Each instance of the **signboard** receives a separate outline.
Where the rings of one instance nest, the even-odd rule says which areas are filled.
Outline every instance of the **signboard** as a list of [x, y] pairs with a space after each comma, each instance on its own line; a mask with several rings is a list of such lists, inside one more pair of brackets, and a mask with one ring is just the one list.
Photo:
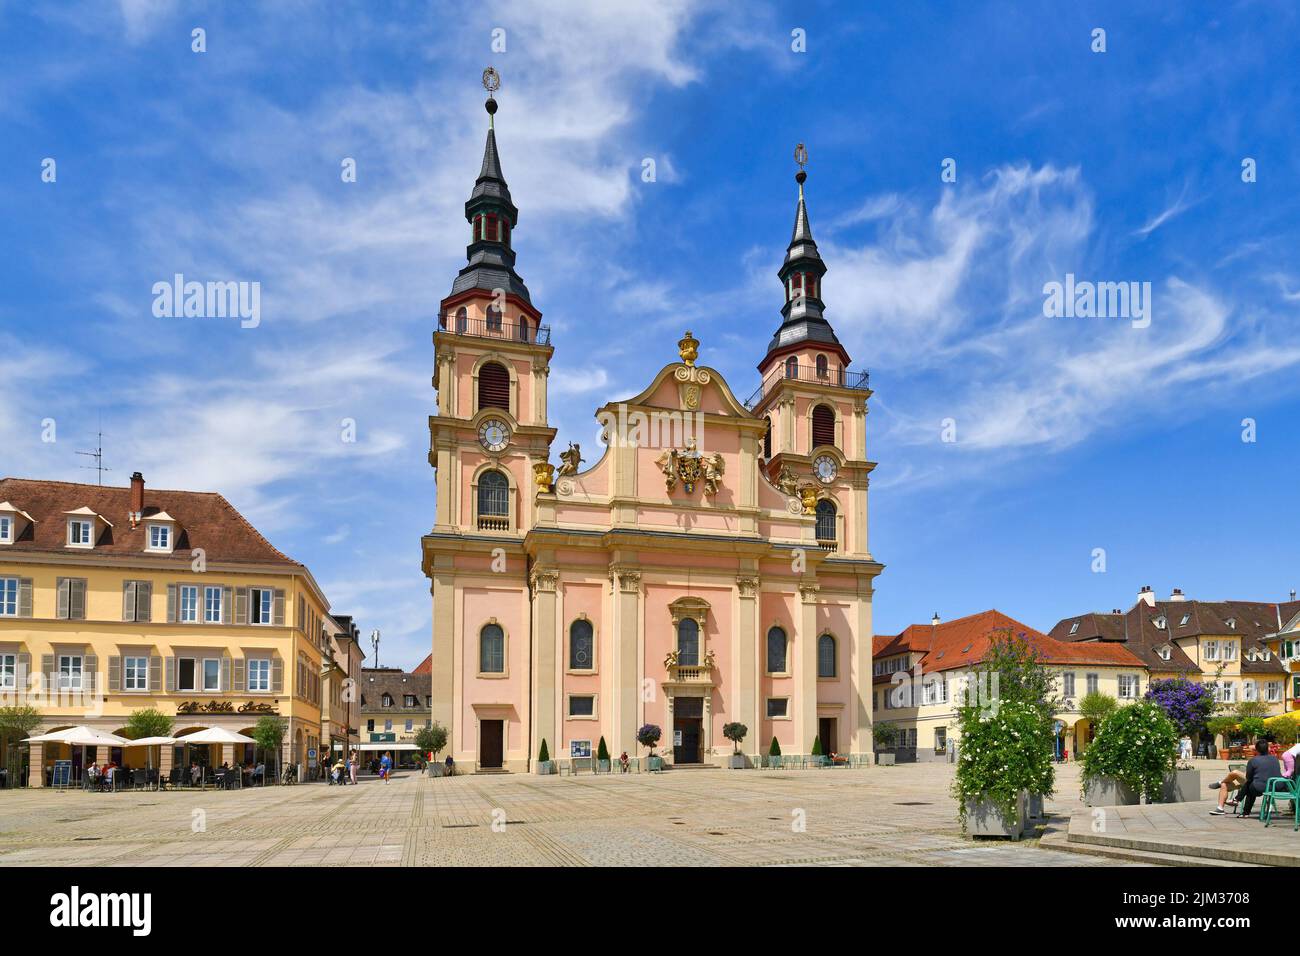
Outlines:
[[582, 759], [591, 757], [591, 741], [589, 740], [571, 740], [570, 745], [570, 757]]
[[56, 760], [53, 769], [51, 786], [57, 788], [65, 788], [69, 787], [71, 782], [72, 760]]
[[683, 734], [681, 730], [675, 730], [673, 743], [676, 748], [682, 746], [683, 738]]
[[396, 733], [379, 733], [373, 732], [369, 734], [370, 742], [396, 742]]

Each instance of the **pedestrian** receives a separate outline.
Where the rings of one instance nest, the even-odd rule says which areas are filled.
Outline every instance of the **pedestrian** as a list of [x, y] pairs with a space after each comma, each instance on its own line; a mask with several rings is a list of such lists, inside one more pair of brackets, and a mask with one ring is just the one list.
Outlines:
[[380, 778], [387, 784], [391, 775], [392, 765], [392, 760], [389, 753], [385, 752], [380, 762]]
[[353, 750], [350, 765], [350, 778], [353, 785], [357, 784], [359, 757], [358, 751]]

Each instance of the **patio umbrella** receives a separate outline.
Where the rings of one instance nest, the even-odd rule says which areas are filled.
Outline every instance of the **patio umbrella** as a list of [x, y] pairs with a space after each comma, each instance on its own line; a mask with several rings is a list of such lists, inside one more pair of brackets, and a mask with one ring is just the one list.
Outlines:
[[132, 743], [127, 739], [111, 733], [100, 731], [82, 725], [51, 733], [25, 738], [23, 742], [34, 743], [65, 743], [71, 746], [79, 746], [83, 748], [83, 767], [85, 761], [84, 748], [90, 746], [123, 746]]
[[178, 742], [178, 738], [167, 736], [152, 736], [129, 741], [131, 746], [146, 746], [147, 767], [152, 770], [152, 747], [171, 745]]
[[214, 727], [184, 735], [176, 739], [176, 742], [188, 744], [194, 743], [215, 744], [257, 743], [253, 738], [218, 727]]

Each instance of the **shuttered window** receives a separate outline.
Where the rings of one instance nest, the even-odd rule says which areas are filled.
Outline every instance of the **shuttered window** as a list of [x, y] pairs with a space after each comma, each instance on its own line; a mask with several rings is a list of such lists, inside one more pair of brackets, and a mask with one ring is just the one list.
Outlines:
[[814, 408], [812, 417], [813, 447], [835, 444], [835, 414], [827, 405], [819, 405]]
[[510, 377], [505, 367], [495, 362], [488, 362], [482, 366], [479, 372], [478, 391], [478, 404], [480, 409], [489, 408], [498, 408], [509, 412], [510, 405]]

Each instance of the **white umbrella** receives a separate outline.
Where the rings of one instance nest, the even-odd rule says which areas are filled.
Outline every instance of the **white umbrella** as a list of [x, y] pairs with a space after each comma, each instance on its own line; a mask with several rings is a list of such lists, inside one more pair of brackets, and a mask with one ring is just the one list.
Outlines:
[[257, 743], [253, 738], [218, 727], [214, 727], [181, 736], [176, 742], [187, 744], [199, 743], [210, 744]]
[[76, 746], [117, 746], [130, 745], [132, 741], [114, 734], [96, 730], [85, 726], [78, 726], [55, 732], [27, 738], [23, 742], [36, 743], [42, 743], [53, 742], [66, 743]]
[[[129, 746], [143, 746], [147, 747], [172, 745], [178, 742], [178, 738], [167, 736], [154, 736], [130, 740]], [[146, 753], [148, 769], [152, 770], [152, 751], [150, 748]]]

